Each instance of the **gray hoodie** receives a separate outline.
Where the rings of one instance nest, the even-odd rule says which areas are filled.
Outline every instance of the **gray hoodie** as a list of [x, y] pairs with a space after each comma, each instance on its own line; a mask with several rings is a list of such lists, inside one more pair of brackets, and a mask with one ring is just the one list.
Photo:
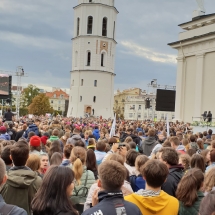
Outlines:
[[158, 143], [155, 137], [148, 136], [150, 137], [146, 137], [142, 145], [143, 150], [143, 154], [147, 155], [145, 156], [150, 156], [151, 153], [153, 149]]

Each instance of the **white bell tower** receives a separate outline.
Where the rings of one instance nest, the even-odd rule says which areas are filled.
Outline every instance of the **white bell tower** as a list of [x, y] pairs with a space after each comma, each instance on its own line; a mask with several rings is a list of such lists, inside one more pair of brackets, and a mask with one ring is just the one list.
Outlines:
[[115, 78], [114, 68], [115, 52], [116, 46], [115, 35], [116, 21], [118, 12], [114, 5], [114, 0], [79, 0], [78, 5], [74, 7], [75, 14], [74, 15], [74, 36], [72, 40], [72, 62], [71, 81], [70, 92], [69, 107], [67, 115], [69, 117], [83, 117], [87, 112], [89, 115], [100, 116], [106, 118], [113, 117], [114, 83], [114, 76]]

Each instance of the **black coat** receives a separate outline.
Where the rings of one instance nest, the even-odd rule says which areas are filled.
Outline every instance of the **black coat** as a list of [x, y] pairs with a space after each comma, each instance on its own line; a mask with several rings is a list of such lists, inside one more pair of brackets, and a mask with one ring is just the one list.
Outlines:
[[[98, 195], [99, 199], [99, 203], [95, 206], [83, 212], [82, 215], [102, 214], [105, 215], [112, 215], [116, 214], [116, 209], [114, 203], [118, 202], [118, 201], [123, 203], [126, 211], [126, 215], [142, 215], [141, 211], [139, 209], [135, 204], [128, 202], [124, 200], [122, 192], [116, 192], [109, 194], [108, 193], [108, 192], [103, 191], [98, 193], [100, 194]], [[118, 205], [119, 210], [121, 209], [120, 206], [119, 202]]]
[[177, 189], [178, 184], [180, 181], [183, 175], [183, 169], [184, 169], [182, 165], [176, 165], [178, 166], [173, 166], [169, 168], [169, 172], [166, 182], [162, 185], [161, 189], [170, 195], [175, 197], [175, 193]]
[[25, 131], [23, 130], [20, 131], [16, 133], [15, 141], [17, 142], [19, 139], [20, 138], [22, 137]]

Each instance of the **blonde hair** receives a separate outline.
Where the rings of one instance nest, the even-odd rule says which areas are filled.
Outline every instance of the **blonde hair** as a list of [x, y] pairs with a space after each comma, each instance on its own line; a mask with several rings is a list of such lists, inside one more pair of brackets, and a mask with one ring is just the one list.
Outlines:
[[206, 174], [204, 182], [204, 191], [206, 192], [210, 192], [215, 185], [215, 167], [211, 168], [207, 174]]
[[30, 168], [32, 171], [36, 171], [39, 170], [40, 166], [40, 157], [38, 155], [34, 154], [30, 154], [28, 159], [26, 163], [26, 166]]
[[87, 156], [86, 150], [83, 147], [77, 146], [75, 147], [74, 147], [71, 153], [70, 160], [73, 165], [72, 168], [74, 172], [76, 181], [77, 181], [78, 185], [82, 184], [81, 183], [81, 178], [83, 174], [83, 165], [85, 165]]

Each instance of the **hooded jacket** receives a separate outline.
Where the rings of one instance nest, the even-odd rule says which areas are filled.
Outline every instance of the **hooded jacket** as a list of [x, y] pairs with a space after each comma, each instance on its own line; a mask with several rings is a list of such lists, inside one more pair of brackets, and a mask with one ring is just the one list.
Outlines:
[[178, 215], [179, 205], [179, 203], [177, 199], [169, 195], [163, 191], [161, 191], [159, 196], [152, 196], [154, 197], [148, 196], [149, 197], [139, 195], [137, 194], [132, 194], [124, 197], [124, 199], [135, 204], [141, 211], [143, 215], [153, 215], [151, 214], [160, 215]]
[[24, 132], [23, 137], [27, 139], [28, 137], [28, 133], [32, 131], [33, 133], [34, 131], [35, 135], [39, 136], [39, 130], [37, 126], [38, 125], [32, 124], [30, 125], [29, 125], [28, 129]]
[[150, 136], [148, 138], [147, 136], [143, 142], [142, 146], [143, 150], [143, 154], [147, 155], [145, 156], [150, 156], [151, 153], [153, 149], [158, 143], [155, 137], [151, 136], [153, 137]]
[[175, 193], [177, 189], [178, 184], [180, 181], [183, 175], [183, 169], [184, 169], [182, 165], [175, 165], [177, 166], [173, 166], [169, 168], [169, 174], [168, 174], [166, 182], [161, 186], [162, 190], [169, 194], [170, 195], [175, 197]]
[[42, 180], [37, 174], [37, 173], [31, 170], [27, 167], [12, 167], [8, 172], [8, 177], [7, 181], [4, 185], [0, 193], [1, 193], [6, 203], [9, 204], [15, 205], [26, 210], [27, 214], [30, 215], [31, 213], [31, 202], [34, 197], [35, 194], [39, 188], [42, 182]]
[[[113, 193], [114, 192], [107, 193], [109, 192], [103, 191], [98, 194], [99, 203], [93, 207], [85, 211], [84, 211], [82, 215], [92, 215], [97, 214], [106, 215], [123, 214], [122, 211], [121, 203], [118, 201], [121, 201], [122, 202], [125, 209], [127, 215], [142, 215], [140, 209], [135, 205], [123, 199], [123, 195], [121, 191], [117, 192], [117, 191]], [[116, 206], [118, 206], [118, 208], [121, 213], [116, 213]], [[114, 201], [118, 203], [119, 204], [114, 205]]]
[[81, 140], [84, 144], [85, 143], [84, 139], [82, 139], [80, 135], [76, 134], [72, 135], [69, 139], [68, 137], [67, 142], [66, 144], [70, 144], [75, 145], [75, 143]]
[[179, 211], [178, 215], [197, 215], [199, 214], [199, 210], [200, 204], [203, 198], [204, 198], [204, 194], [200, 191], [198, 191], [197, 194], [198, 197], [194, 204], [190, 207], [188, 207], [184, 206], [182, 202], [180, 201]]
[[94, 129], [93, 134], [95, 137], [95, 138], [97, 142], [100, 137], [99, 129]]

